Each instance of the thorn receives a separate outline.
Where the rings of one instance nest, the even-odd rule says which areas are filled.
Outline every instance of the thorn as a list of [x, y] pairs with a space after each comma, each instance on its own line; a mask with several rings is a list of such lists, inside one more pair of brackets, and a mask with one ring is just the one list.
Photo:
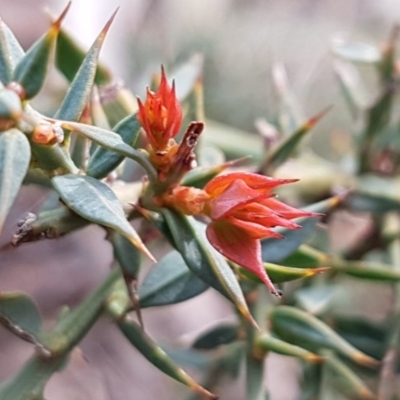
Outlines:
[[72, 3], [70, 0], [67, 5], [60, 15], [52, 24], [50, 31], [54, 34], [57, 35], [61, 27], [61, 24], [67, 13]]
[[316, 115], [310, 118], [305, 124], [305, 129], [309, 130], [315, 126], [317, 122], [325, 116], [333, 107], [333, 105], [330, 105], [328, 106]]
[[99, 35], [96, 41], [96, 42], [99, 41], [100, 43], [103, 42], [104, 39], [116, 15], [119, 10], [120, 7], [117, 7], [116, 9], [109, 19], [106, 23]]

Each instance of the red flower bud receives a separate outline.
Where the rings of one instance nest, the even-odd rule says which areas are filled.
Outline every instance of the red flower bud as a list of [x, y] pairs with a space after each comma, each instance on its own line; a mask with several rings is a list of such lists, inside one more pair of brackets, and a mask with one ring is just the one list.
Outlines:
[[158, 90], [155, 94], [147, 88], [147, 97], [144, 105], [139, 98], [138, 103], [139, 109], [137, 118], [145, 131], [149, 142], [155, 151], [165, 151], [168, 147], [169, 141], [177, 135], [180, 129], [182, 122], [182, 110], [179, 102], [176, 97], [174, 84], [170, 87], [167, 81], [164, 70], [162, 67], [161, 78], [161, 82]]

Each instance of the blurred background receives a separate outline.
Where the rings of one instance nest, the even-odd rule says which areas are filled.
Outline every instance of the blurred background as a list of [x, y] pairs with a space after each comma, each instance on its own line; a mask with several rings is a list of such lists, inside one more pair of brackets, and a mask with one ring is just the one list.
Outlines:
[[[250, 132], [256, 132], [255, 121], [260, 118], [273, 119], [276, 112], [276, 103], [271, 75], [272, 65], [283, 62], [299, 104], [299, 112], [306, 116], [312, 116], [328, 105], [334, 106], [330, 113], [313, 131], [311, 142], [315, 151], [332, 160], [340, 156], [341, 145], [332, 146], [332, 141], [347, 141], [350, 134], [351, 120], [344, 105], [332, 66], [331, 41], [342, 38], [376, 44], [385, 40], [394, 24], [400, 17], [398, 0], [252, 0], [206, 0], [189, 2], [185, 0], [131, 0], [83, 1], [75, 0], [65, 21], [65, 28], [87, 48], [116, 7], [120, 8], [102, 51], [101, 60], [138, 95], [143, 95], [152, 74], [159, 71], [160, 64], [170, 66], [200, 52], [204, 58], [205, 110], [207, 117]], [[111, 249], [101, 229], [90, 227], [61, 239], [30, 244], [0, 253], [0, 290], [24, 290], [34, 297], [50, 326], [55, 321], [57, 311], [64, 303], [73, 306], [104, 277], [111, 265]], [[158, 372], [131, 348], [107, 320], [95, 327], [75, 353], [67, 369], [51, 380], [46, 394], [48, 399], [63, 400], [123, 400], [139, 396], [144, 399], [168, 399], [184, 398], [187, 391]], [[217, 321], [235, 319], [230, 306], [210, 289], [205, 294], [181, 304], [144, 312], [145, 327], [153, 337], [167, 344], [187, 343], [200, 331]], [[12, 29], [25, 49], [47, 28], [49, 17], [45, 10], [57, 13], [66, 5], [64, 0], [1, 0], [0, 16]], [[272, 400], [290, 400], [296, 398], [297, 377], [295, 365], [282, 357], [270, 357], [266, 383], [272, 384]], [[0, 381], [13, 375], [30, 355], [31, 348], [0, 328]], [[29, 211], [36, 211], [44, 194], [41, 189], [27, 188], [22, 191], [0, 240], [0, 246], [8, 242], [19, 218]], [[242, 400], [244, 395], [239, 382], [221, 389], [221, 400]], [[55, 88], [49, 84], [38, 105], [43, 112], [52, 107], [48, 95], [62, 87], [62, 77], [55, 77]], [[155, 253], [162, 254], [162, 249], [152, 249]]]

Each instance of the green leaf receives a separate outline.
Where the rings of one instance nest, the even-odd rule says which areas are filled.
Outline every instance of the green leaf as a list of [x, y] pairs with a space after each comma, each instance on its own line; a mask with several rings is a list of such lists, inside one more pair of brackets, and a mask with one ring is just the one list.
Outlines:
[[375, 282], [380, 282], [395, 283], [400, 281], [400, 272], [389, 265], [375, 263], [371, 263], [362, 261], [352, 261], [336, 259], [332, 259], [330, 263], [328, 260], [327, 264], [331, 264], [333, 270], [358, 278], [367, 280], [371, 280]]
[[[263, 261], [274, 263], [280, 263], [284, 259], [291, 255], [300, 245], [306, 241], [311, 234], [315, 231], [319, 218], [318, 217], [309, 218], [300, 218], [293, 221], [302, 226], [302, 228], [297, 230], [291, 230], [282, 228], [278, 228], [275, 230], [286, 238], [284, 239], [277, 239], [269, 238], [261, 241]], [[340, 204], [343, 199], [340, 197], [333, 197], [304, 208], [305, 210], [318, 213], [322, 213], [326, 212]]]
[[395, 91], [394, 86], [390, 85], [384, 89], [383, 92], [377, 102], [371, 107], [367, 110], [366, 121], [366, 127], [362, 134], [362, 138], [363, 140], [367, 139], [368, 140], [373, 138], [377, 135], [381, 133], [385, 127], [389, 124], [391, 116], [391, 111], [394, 98]]
[[134, 229], [126, 219], [122, 206], [112, 190], [105, 184], [91, 177], [85, 176], [67, 175], [52, 177], [52, 182], [55, 189], [60, 195], [65, 204], [73, 211], [82, 217], [90, 221], [113, 229], [130, 240], [132, 244], [151, 258], [153, 258]]
[[205, 225], [197, 222], [192, 218], [168, 209], [163, 209], [161, 212], [171, 232], [174, 241], [173, 245], [181, 254], [190, 270], [206, 283], [218, 291], [234, 304], [243, 315], [252, 322], [254, 322], [251, 316], [239, 284], [233, 272], [224, 257], [211, 246], [206, 237], [205, 232]]
[[51, 57], [62, 22], [71, 4], [69, 3], [58, 19], [54, 22], [46, 34], [36, 41], [16, 66], [13, 77], [13, 81], [19, 82], [24, 89], [26, 94], [25, 99], [32, 99], [40, 90], [43, 84], [50, 66]]
[[36, 305], [30, 297], [24, 293], [18, 292], [2, 292], [0, 295], [0, 323], [17, 336], [31, 343], [38, 343], [36, 338], [39, 334], [42, 327], [42, 319]]
[[114, 132], [84, 124], [65, 121], [61, 124], [63, 128], [68, 129], [82, 135], [97, 144], [105, 148], [113, 151], [121, 155], [132, 159], [141, 165], [145, 169], [149, 176], [149, 179], [153, 180], [157, 179], [157, 173], [145, 154], [134, 149], [130, 146], [123, 142], [121, 136]]
[[129, 115], [136, 113], [138, 109], [137, 99], [130, 90], [125, 87], [124, 84], [119, 81], [110, 84], [103, 88], [100, 88], [100, 99], [102, 107], [107, 117], [110, 126], [115, 126], [123, 119]]
[[194, 349], [203, 350], [210, 350], [222, 345], [230, 343], [238, 339], [238, 324], [222, 324], [208, 331], [196, 339], [192, 346]]
[[20, 187], [28, 169], [31, 155], [29, 143], [25, 135], [17, 129], [11, 129], [4, 132], [0, 132], [0, 234], [8, 214], [19, 191]]
[[[65, 32], [65, 30], [61, 29], [57, 38], [56, 57], [56, 66], [64, 75], [68, 81], [72, 82], [82, 64], [83, 61], [87, 55], [72, 38], [72, 37]], [[96, 65], [95, 83], [98, 85], [109, 83], [111, 80], [111, 73], [102, 65]]]
[[348, 399], [371, 400], [375, 400], [376, 397], [367, 386], [362, 379], [361, 379], [353, 372], [354, 371], [336, 357], [330, 352], [325, 352], [326, 356], [324, 368], [329, 368], [329, 383], [334, 389], [344, 394]]
[[304, 348], [310, 351], [319, 353], [325, 349], [331, 349], [359, 364], [372, 367], [376, 367], [379, 363], [374, 359], [361, 352], [341, 337], [323, 322], [310, 314], [294, 307], [286, 306], [277, 306], [270, 313], [270, 320], [273, 332], [286, 341]]
[[363, 191], [356, 191], [349, 194], [344, 201], [344, 205], [350, 209], [356, 211], [362, 211], [371, 212], [377, 214], [382, 214], [393, 211], [400, 211], [400, 198], [390, 197], [384, 194], [379, 193], [370, 193]]
[[35, 353], [19, 372], [13, 377], [0, 385], [0, 400], [35, 400], [42, 399], [44, 388], [47, 382], [53, 374], [63, 368], [71, 351], [88, 331], [102, 312], [107, 299], [116, 283], [121, 277], [118, 269], [114, 269], [110, 273], [98, 288], [89, 295], [86, 298], [78, 307], [63, 316], [57, 326], [45, 336], [44, 333], [40, 338], [44, 340], [47, 339], [46, 347], [51, 354]]
[[254, 352], [258, 355], [264, 357], [271, 351], [275, 353], [298, 358], [307, 362], [321, 362], [323, 358], [303, 348], [289, 343], [272, 336], [267, 333], [260, 335], [256, 336], [254, 344], [255, 348]]
[[4, 25], [2, 21], [0, 23], [0, 81], [5, 85], [11, 82], [13, 74], [13, 68], [11, 64], [10, 50], [5, 33]]
[[[87, 168], [87, 174], [96, 178], [99, 179], [103, 178], [118, 167], [124, 159], [124, 156], [109, 150], [103, 147], [98, 147], [94, 152], [89, 161]], [[139, 136], [141, 127], [136, 117], [136, 114], [132, 114], [123, 119], [120, 123], [117, 124], [113, 130], [116, 133], [120, 136], [123, 142], [132, 147], [134, 146]]]
[[185, 262], [180, 253], [176, 251], [172, 251], [162, 258], [152, 267], [139, 288], [138, 295], [141, 308], [165, 305], [173, 304], [181, 302], [196, 296], [202, 293], [210, 287], [189, 270]]
[[119, 328], [132, 345], [152, 364], [164, 373], [179, 382], [200, 393], [207, 398], [216, 400], [218, 398], [198, 384], [187, 374], [169, 358], [167, 354], [144, 332], [140, 326], [133, 321], [125, 317], [121, 321], [117, 321]]
[[140, 254], [137, 247], [132, 245], [132, 242], [122, 235], [116, 232], [114, 232], [111, 239], [113, 247], [114, 252], [114, 256], [122, 270], [123, 274], [131, 280], [136, 280], [140, 269], [141, 259]]
[[103, 43], [109, 28], [116, 14], [114, 13], [101, 32], [84, 58], [76, 74], [60, 107], [54, 116], [54, 118], [73, 121], [78, 121], [86, 104], [93, 85], [96, 72], [99, 54]]
[[383, 324], [376, 324], [363, 318], [351, 316], [353, 317], [345, 317], [335, 318], [334, 323], [336, 331], [345, 339], [350, 343], [372, 357], [379, 359], [383, 358], [386, 351], [386, 340], [388, 333], [388, 326]]
[[0, 19], [0, 81], [5, 85], [11, 82], [13, 76], [13, 72], [16, 65], [24, 56], [24, 52], [17, 40], [11, 31], [5, 23]]
[[296, 251], [282, 261], [281, 264], [289, 267], [302, 268], [314, 268], [318, 267], [322, 265], [326, 265], [325, 262], [330, 259], [330, 256], [313, 248], [313, 247], [303, 244], [298, 247]]
[[[329, 270], [329, 268], [302, 268], [286, 267], [286, 266], [269, 263], [264, 263], [264, 267], [268, 275], [273, 283], [282, 283], [304, 278], [308, 278]], [[238, 267], [238, 271], [240, 275], [246, 278], [258, 283], [263, 283], [260, 279], [249, 271], [242, 268]]]
[[[226, 162], [220, 161], [216, 162], [206, 163], [207, 166], [201, 166], [191, 170], [187, 173], [181, 183], [182, 186], [189, 186], [199, 188], [203, 188], [209, 181], [228, 168], [235, 167], [248, 160], [250, 158], [246, 157], [244, 158], [238, 159]], [[205, 150], [205, 154], [209, 155], [207, 151], [211, 149], [208, 146]]]
[[282, 229], [280, 230], [276, 229], [276, 231], [283, 235], [285, 239], [277, 239], [269, 238], [261, 241], [262, 255], [262, 260], [275, 263], [280, 262], [291, 254], [303, 243], [308, 239], [311, 234], [315, 231], [319, 218], [314, 217], [312, 218], [305, 218], [303, 219], [294, 221], [303, 228], [296, 230]]
[[264, 360], [254, 358], [251, 354], [246, 356], [246, 400], [265, 400], [264, 375]]
[[0, 400], [42, 400], [44, 388], [47, 382], [53, 374], [61, 369], [65, 364], [65, 358], [59, 358], [50, 361], [39, 357], [34, 357], [29, 360], [22, 370], [18, 374], [0, 385]]
[[311, 118], [301, 125], [276, 148], [272, 152], [266, 159], [263, 164], [260, 168], [263, 171], [268, 171], [269, 174], [286, 161], [297, 149], [300, 143], [303, 138], [327, 112], [331, 108], [329, 107], [321, 112], [315, 116]]
[[14, 91], [6, 89], [2, 89], [0, 92], [0, 119], [8, 119], [15, 125], [14, 121], [20, 117], [22, 112], [22, 106], [21, 101], [18, 95]]

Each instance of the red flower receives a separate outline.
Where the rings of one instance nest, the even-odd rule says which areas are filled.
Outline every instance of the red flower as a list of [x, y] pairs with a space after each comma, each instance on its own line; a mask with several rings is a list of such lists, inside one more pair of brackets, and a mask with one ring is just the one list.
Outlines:
[[147, 88], [147, 97], [144, 105], [139, 98], [138, 103], [139, 109], [137, 118], [145, 131], [149, 142], [155, 151], [165, 151], [168, 147], [169, 141], [177, 135], [180, 129], [182, 122], [182, 110], [179, 102], [175, 94], [175, 88], [174, 84], [170, 87], [167, 81], [164, 70], [162, 67], [161, 78], [161, 82], [158, 90], [155, 94]]
[[280, 185], [296, 181], [287, 179], [276, 179], [256, 174], [238, 172], [219, 176], [210, 181], [204, 188], [210, 197], [204, 206], [204, 211], [212, 220], [207, 229], [207, 236], [211, 244], [222, 254], [230, 260], [258, 276], [274, 294], [278, 294], [264, 268], [262, 260], [260, 239], [270, 237], [281, 238], [283, 237], [271, 229], [278, 226], [293, 229], [301, 228], [290, 219], [308, 216], [314, 216], [316, 214], [295, 209], [280, 202], [274, 198], [270, 191]]

